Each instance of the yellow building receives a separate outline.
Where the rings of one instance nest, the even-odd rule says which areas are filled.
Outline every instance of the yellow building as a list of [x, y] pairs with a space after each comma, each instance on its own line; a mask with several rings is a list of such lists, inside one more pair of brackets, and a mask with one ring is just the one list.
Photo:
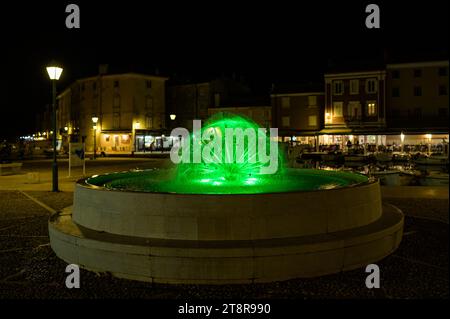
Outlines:
[[388, 73], [387, 102], [389, 107], [388, 118], [388, 124], [391, 129], [395, 128], [402, 129], [407, 128], [411, 131], [431, 132], [448, 131], [449, 102], [448, 97], [448, 81], [449, 61], [430, 61], [428, 62], [389, 64], [387, 66]]
[[[70, 141], [85, 141], [87, 152], [94, 152], [94, 135], [96, 138], [96, 152], [108, 154], [115, 153], [131, 153], [137, 149], [137, 136], [149, 134], [160, 136], [165, 133], [167, 117], [165, 110], [165, 83], [168, 78], [164, 77], [131, 73], [121, 74], [101, 75], [77, 80], [58, 96], [57, 126], [63, 142], [63, 148]], [[98, 121], [94, 129], [93, 117], [97, 117]]]

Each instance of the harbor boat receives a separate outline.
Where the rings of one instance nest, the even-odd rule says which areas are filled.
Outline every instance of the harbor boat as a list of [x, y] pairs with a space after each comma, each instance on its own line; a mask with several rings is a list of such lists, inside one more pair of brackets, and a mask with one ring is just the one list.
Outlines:
[[392, 156], [392, 161], [395, 163], [404, 163], [409, 161], [410, 159], [410, 155], [406, 153], [402, 153], [398, 152], [400, 153], [393, 153]]
[[414, 163], [418, 165], [422, 165], [426, 166], [431, 165], [448, 165], [449, 163], [449, 159], [447, 156], [441, 155], [432, 155], [430, 156], [422, 155], [414, 159]]
[[388, 153], [382, 152], [378, 153], [377, 153], [374, 155], [377, 162], [391, 162], [393, 158], [393, 155]]

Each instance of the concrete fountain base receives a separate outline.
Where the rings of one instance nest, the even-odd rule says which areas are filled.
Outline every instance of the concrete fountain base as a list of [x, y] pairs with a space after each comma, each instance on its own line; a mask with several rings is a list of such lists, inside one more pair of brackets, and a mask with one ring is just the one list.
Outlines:
[[[400, 245], [403, 229], [403, 213], [392, 205], [381, 205], [379, 182], [371, 182], [356, 186], [324, 191], [250, 195], [227, 196], [160, 194], [148, 194], [108, 191], [79, 182], [75, 192], [75, 205], [52, 216], [49, 222], [50, 245], [61, 259], [92, 271], [109, 272], [118, 277], [151, 282], [213, 284], [266, 282], [324, 275], [366, 266], [391, 254]], [[201, 210], [195, 209], [197, 204], [209, 208]], [[127, 218], [141, 223], [125, 222]], [[314, 199], [323, 198], [319, 205]], [[217, 200], [223, 203], [208, 204]], [[132, 205], [140, 205], [139, 211]], [[314, 211], [312, 206], [321, 207]]]

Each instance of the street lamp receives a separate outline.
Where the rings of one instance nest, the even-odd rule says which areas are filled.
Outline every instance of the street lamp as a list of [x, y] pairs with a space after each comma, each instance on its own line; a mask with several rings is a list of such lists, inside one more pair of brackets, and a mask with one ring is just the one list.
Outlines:
[[401, 151], [403, 154], [404, 148], [404, 143], [405, 135], [402, 131], [400, 135], [401, 143]]
[[171, 120], [175, 120], [176, 118], [176, 114], [170, 114], [170, 118]]
[[93, 116], [92, 119], [92, 121], [94, 125], [93, 124], [94, 136], [94, 148], [93, 159], [96, 159], [96, 134], [98, 118], [97, 116]]
[[56, 126], [56, 82], [60, 77], [62, 73], [63, 69], [57, 66], [53, 65], [46, 68], [46, 69], [50, 79], [52, 82], [52, 106], [53, 110], [52, 119], [53, 132], [55, 132], [53, 135], [53, 142], [52, 140], [53, 148], [53, 153], [52, 174], [52, 192], [58, 192], [58, 171], [56, 151], [56, 131], [57, 131]]
[[425, 137], [427, 138], [428, 142], [428, 154], [431, 154], [431, 148], [432, 134], [426, 134]]

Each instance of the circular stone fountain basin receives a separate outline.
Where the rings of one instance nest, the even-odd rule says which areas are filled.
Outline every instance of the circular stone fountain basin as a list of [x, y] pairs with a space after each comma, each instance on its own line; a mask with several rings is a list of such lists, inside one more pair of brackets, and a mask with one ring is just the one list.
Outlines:
[[263, 282], [321, 275], [364, 266], [385, 257], [396, 249], [401, 241], [403, 226], [403, 214], [393, 206], [382, 205], [379, 182], [354, 173], [311, 170], [289, 170], [271, 180], [248, 177], [237, 180], [226, 180], [216, 189], [212, 187], [217, 180], [192, 180], [188, 183], [175, 182], [168, 171], [152, 170], [148, 171], [119, 173], [96, 176], [79, 181], [76, 186], [73, 206], [52, 217], [49, 223], [51, 245], [58, 256], [70, 263], [75, 263], [92, 270], [110, 272], [119, 277], [156, 282], [175, 283], [230, 283]]

